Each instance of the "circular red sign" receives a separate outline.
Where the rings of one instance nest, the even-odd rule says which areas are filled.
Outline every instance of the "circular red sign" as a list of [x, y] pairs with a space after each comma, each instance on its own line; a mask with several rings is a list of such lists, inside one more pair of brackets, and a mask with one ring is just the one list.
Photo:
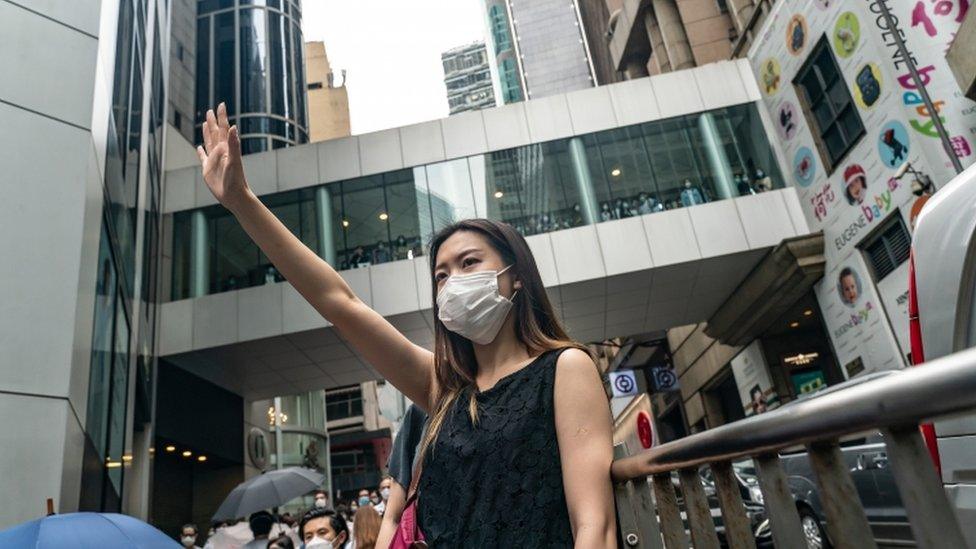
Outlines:
[[649, 415], [642, 410], [638, 415], [636, 420], [637, 424], [637, 430], [640, 441], [645, 450], [651, 448], [653, 441], [653, 435], [651, 423]]

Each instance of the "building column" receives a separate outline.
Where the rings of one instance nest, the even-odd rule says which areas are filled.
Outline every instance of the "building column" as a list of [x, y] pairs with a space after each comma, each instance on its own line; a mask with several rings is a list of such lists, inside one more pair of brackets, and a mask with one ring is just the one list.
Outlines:
[[318, 245], [318, 253], [325, 261], [331, 265], [336, 266], [336, 256], [335, 243], [331, 227], [335, 227], [333, 217], [332, 198], [326, 186], [320, 186], [315, 191], [316, 226]]
[[732, 170], [713, 116], [709, 111], [700, 114], [698, 124], [701, 134], [706, 156], [715, 182], [718, 199], [728, 199], [737, 196], [738, 192], [734, 184]]
[[644, 23], [651, 49], [651, 54], [650, 59], [656, 70], [656, 74], [671, 72], [671, 67], [664, 44], [664, 40], [656, 18], [652, 9], [649, 8], [644, 11]]
[[652, 5], [653, 11], [664, 42], [664, 47], [667, 52], [671, 69], [675, 71], [693, 67], [695, 63], [683, 22], [676, 4], [675, 0], [653, 0]]
[[584, 223], [588, 225], [596, 223], [599, 218], [599, 207], [594, 190], [585, 147], [581, 137], [572, 137], [569, 142], [569, 150], [579, 196], [581, 213]]
[[191, 213], [191, 238], [190, 261], [190, 297], [200, 297], [209, 293], [209, 276], [210, 272], [209, 255], [208, 221], [203, 211], [198, 210]]

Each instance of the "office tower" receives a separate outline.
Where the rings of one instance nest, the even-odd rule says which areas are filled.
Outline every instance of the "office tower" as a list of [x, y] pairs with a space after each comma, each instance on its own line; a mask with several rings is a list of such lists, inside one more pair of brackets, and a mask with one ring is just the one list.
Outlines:
[[492, 107], [496, 104], [491, 72], [484, 42], [475, 42], [466, 45], [454, 48], [443, 53], [441, 57], [445, 76], [444, 77], [451, 115], [466, 111]]
[[265, 151], [308, 142], [303, 56], [304, 42], [301, 27], [301, 5], [299, 0], [270, 0], [265, 2], [250, 4], [221, 1], [198, 2], [196, 38], [196, 106], [195, 121], [198, 133], [207, 109], [222, 102], [226, 103], [231, 124], [238, 124], [244, 154]]

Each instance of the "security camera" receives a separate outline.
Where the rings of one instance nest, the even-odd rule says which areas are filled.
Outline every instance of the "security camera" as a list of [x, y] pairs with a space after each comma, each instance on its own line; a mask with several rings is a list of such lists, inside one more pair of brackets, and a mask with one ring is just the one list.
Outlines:
[[894, 175], [894, 179], [900, 179], [907, 173], [911, 170], [911, 163], [908, 161], [906, 161], [898, 168]]

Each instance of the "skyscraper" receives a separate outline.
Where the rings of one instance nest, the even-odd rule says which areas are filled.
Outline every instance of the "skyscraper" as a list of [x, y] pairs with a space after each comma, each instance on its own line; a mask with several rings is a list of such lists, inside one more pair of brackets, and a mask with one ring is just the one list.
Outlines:
[[[485, 0], [484, 6], [487, 16], [488, 32], [495, 55], [495, 63], [505, 103], [535, 98], [582, 89], [596, 85], [593, 67], [576, 0]], [[516, 93], [511, 71], [517, 67], [519, 74], [521, 97]]]
[[454, 48], [442, 54], [442, 61], [445, 77], [450, 114], [496, 106], [495, 97], [490, 67], [484, 42], [475, 42], [466, 45]]
[[303, 60], [304, 42], [301, 27], [301, 6], [299, 0], [270, 0], [252, 5], [238, 5], [234, 2], [210, 1], [198, 3], [196, 42], [196, 105], [195, 122], [198, 134], [207, 109], [221, 102], [226, 103], [231, 124], [238, 124], [244, 154], [264, 151], [308, 142], [308, 129], [305, 99], [305, 81]]

